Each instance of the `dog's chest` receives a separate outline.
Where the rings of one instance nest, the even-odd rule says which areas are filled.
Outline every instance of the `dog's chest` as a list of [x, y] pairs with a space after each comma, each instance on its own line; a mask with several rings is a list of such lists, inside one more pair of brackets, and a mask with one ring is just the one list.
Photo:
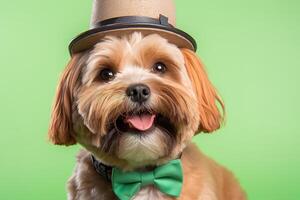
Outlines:
[[152, 186], [147, 186], [149, 187], [146, 187], [142, 189], [134, 196], [133, 200], [164, 200], [166, 196], [157, 189], [156, 188]]

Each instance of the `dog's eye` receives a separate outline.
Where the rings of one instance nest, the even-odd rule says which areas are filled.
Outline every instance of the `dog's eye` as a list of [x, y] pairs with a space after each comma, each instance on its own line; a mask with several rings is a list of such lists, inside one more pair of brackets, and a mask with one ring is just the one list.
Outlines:
[[110, 69], [106, 68], [106, 69], [101, 70], [100, 75], [100, 79], [103, 81], [110, 81], [114, 79], [115, 75], [115, 73]]
[[161, 73], [165, 73], [167, 69], [165, 64], [161, 62], [158, 62], [154, 64], [153, 67], [153, 71], [156, 72]]

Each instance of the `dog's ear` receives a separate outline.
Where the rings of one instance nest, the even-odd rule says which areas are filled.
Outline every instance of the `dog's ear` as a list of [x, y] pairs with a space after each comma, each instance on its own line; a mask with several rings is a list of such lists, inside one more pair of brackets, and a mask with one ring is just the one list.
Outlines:
[[53, 105], [48, 134], [49, 140], [55, 144], [62, 145], [71, 145], [76, 143], [76, 142], [73, 136], [72, 119], [73, 91], [78, 86], [80, 73], [80, 67], [78, 62], [81, 56], [80, 54], [74, 54], [68, 64], [64, 70], [60, 78], [55, 97]]
[[[192, 51], [188, 49], [181, 49], [183, 56], [184, 54], [185, 64], [188, 75], [191, 80], [193, 87], [198, 99], [198, 103], [200, 116], [200, 123], [199, 127], [198, 132], [204, 132], [209, 133], [214, 131], [218, 129], [223, 121], [225, 113], [225, 108], [223, 102], [212, 84], [209, 80], [203, 64], [196, 54]], [[222, 114], [220, 111], [216, 103], [219, 103], [222, 109]]]

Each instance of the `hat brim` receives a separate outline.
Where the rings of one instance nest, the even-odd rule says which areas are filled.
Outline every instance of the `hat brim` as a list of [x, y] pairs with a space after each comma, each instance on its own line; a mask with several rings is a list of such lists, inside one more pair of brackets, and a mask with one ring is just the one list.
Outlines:
[[197, 47], [195, 40], [191, 36], [185, 32], [181, 30], [176, 28], [157, 25], [147, 24], [132, 24], [130, 25], [117, 24], [113, 25], [102, 27], [92, 29], [82, 33], [72, 40], [69, 46], [69, 51], [71, 55], [83, 51], [87, 50], [91, 48], [103, 38], [108, 35], [117, 36], [129, 34], [136, 31], [140, 32], [144, 35], [154, 34], [155, 33], [160, 35], [165, 38], [171, 43], [175, 44], [180, 48], [187, 48], [191, 50], [196, 51]]

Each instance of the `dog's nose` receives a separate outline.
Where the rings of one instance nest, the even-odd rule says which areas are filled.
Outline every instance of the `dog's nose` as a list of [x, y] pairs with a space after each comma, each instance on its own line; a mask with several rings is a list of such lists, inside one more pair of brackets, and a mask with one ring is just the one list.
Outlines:
[[129, 86], [126, 91], [127, 96], [134, 102], [142, 103], [149, 99], [151, 93], [150, 89], [147, 85], [143, 84], [134, 84]]

